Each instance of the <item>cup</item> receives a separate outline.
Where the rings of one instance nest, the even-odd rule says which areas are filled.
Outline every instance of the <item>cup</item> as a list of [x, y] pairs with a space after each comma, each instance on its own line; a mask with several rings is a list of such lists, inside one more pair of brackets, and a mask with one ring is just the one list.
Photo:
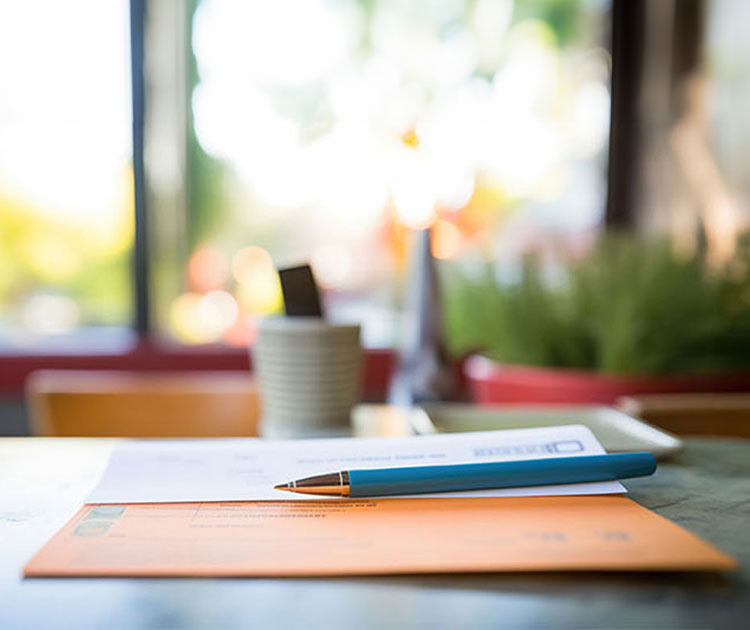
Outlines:
[[362, 359], [359, 325], [332, 324], [320, 318], [305, 317], [272, 317], [261, 320], [255, 345], [252, 350], [253, 360], [262, 399], [261, 436], [274, 439], [349, 435], [351, 410], [358, 400]]

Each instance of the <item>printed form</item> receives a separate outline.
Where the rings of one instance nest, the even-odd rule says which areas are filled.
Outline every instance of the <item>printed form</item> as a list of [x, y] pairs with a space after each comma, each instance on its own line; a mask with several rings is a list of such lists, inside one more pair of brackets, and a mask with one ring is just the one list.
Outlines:
[[735, 570], [738, 564], [730, 557], [699, 538], [623, 496], [572, 496], [562, 497], [497, 498], [280, 501], [84, 506], [25, 567], [24, 576], [227, 576], [291, 576], [508, 571], [601, 570]]
[[[354, 469], [456, 464], [593, 455], [606, 453], [588, 427], [580, 425], [565, 426], [514, 430], [445, 434], [399, 438], [343, 438], [316, 440], [272, 441], [256, 439], [163, 440], [127, 440], [116, 445], [101, 480], [85, 502], [92, 504], [164, 503], [274, 500], [278, 501], [313, 501], [321, 498], [274, 490], [274, 485], [312, 475]], [[618, 481], [415, 495], [411, 495], [416, 498], [557, 496], [624, 493], [625, 489]]]

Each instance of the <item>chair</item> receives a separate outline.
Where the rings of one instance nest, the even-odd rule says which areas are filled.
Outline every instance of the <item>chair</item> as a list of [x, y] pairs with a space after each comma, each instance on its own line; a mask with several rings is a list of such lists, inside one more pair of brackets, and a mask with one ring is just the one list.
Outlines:
[[154, 373], [119, 371], [97, 371], [40, 370], [31, 374], [26, 383], [26, 397], [33, 434], [41, 436], [143, 437], [224, 437], [257, 435], [260, 412], [259, 395], [248, 372], [174, 373]]
[[617, 402], [617, 406], [626, 413], [640, 418], [650, 423], [679, 435], [703, 435], [750, 438], [750, 394], [742, 393], [685, 393], [687, 394], [661, 394], [633, 396], [620, 398]]

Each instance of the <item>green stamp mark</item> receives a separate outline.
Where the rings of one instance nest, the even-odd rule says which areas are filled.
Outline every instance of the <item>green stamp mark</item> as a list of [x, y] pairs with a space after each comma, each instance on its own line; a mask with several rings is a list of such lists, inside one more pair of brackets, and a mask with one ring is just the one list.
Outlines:
[[98, 505], [93, 507], [85, 517], [87, 519], [97, 519], [95, 518], [112, 519], [119, 518], [124, 512], [127, 506], [121, 505]]
[[112, 525], [112, 521], [92, 521], [94, 520], [84, 522], [77, 526], [73, 533], [75, 536], [90, 537], [96, 537], [105, 534]]

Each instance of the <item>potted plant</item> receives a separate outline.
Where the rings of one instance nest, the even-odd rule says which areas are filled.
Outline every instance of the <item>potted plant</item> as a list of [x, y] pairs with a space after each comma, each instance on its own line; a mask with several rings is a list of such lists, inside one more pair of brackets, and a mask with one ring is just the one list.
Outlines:
[[743, 238], [732, 258], [720, 267], [708, 265], [704, 255], [680, 256], [668, 242], [605, 235], [584, 257], [558, 256], [551, 262], [538, 255], [528, 255], [509, 272], [489, 263], [470, 266], [447, 262], [441, 266], [448, 347], [456, 356], [479, 350], [463, 363], [471, 396], [478, 402], [612, 403], [620, 396], [630, 394], [699, 391], [741, 391], [750, 389], [750, 239]]

